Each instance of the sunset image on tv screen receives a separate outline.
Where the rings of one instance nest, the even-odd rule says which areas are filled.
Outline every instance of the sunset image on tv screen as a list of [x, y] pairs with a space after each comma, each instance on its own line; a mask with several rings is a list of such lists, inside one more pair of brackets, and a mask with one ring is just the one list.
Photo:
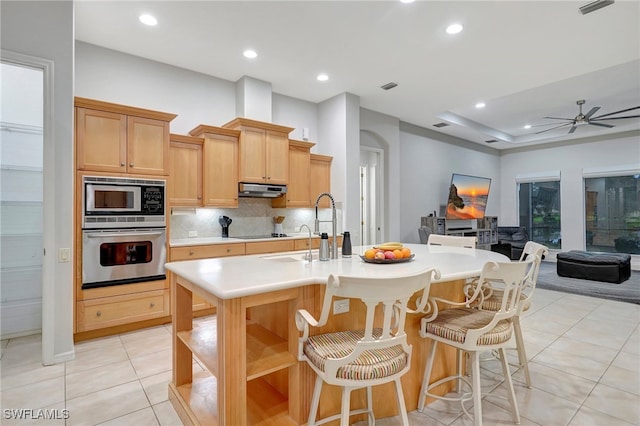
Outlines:
[[491, 179], [487, 178], [457, 174], [453, 174], [449, 191], [446, 213], [446, 219], [465, 219], [484, 218], [490, 187]]

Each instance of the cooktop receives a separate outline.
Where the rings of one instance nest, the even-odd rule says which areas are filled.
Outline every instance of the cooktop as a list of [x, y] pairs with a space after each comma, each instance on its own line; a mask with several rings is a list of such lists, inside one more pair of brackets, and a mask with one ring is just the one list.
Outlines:
[[271, 233], [273, 234], [265, 235], [261, 235], [241, 236], [236, 236], [230, 238], [243, 239], [257, 239], [278, 238], [285, 237], [289, 236], [287, 234], [277, 233]]

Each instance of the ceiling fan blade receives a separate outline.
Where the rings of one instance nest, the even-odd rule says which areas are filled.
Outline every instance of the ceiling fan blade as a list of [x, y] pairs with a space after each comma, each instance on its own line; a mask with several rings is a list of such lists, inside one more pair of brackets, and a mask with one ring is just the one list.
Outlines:
[[593, 107], [586, 115], [585, 113], [585, 118], [589, 118], [596, 112], [601, 108], [599, 107]]
[[639, 118], [640, 118], [640, 115], [635, 115], [633, 116], [614, 117], [600, 118], [594, 118], [589, 121], [604, 121], [620, 119]]
[[570, 121], [574, 121], [574, 120], [572, 117], [571, 119], [569, 118], [551, 117], [544, 117], [542, 118], [549, 119], [561, 120]]
[[615, 127], [615, 126], [607, 124], [595, 122], [590, 121], [588, 124], [602, 127], [611, 128]]
[[599, 119], [603, 117], [607, 117], [613, 115], [621, 113], [638, 109], [640, 109], [640, 106], [635, 106], [637, 107], [633, 107], [617, 111], [601, 115], [593, 118], [594, 119]]
[[544, 130], [534, 133], [537, 134], [538, 134], [546, 132], [563, 127], [565, 127], [569, 125], [571, 125], [574, 123], [564, 123], [566, 124], [562, 124], [549, 129]]
[[568, 134], [572, 134], [577, 128], [577, 126], [573, 125], [570, 129], [568, 133]]

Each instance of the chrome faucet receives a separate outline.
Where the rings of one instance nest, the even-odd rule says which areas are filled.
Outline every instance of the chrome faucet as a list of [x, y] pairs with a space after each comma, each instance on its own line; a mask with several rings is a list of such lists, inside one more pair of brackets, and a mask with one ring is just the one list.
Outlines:
[[315, 234], [319, 234], [319, 226], [320, 222], [330, 222], [328, 221], [320, 221], [318, 218], [318, 205], [321, 198], [325, 196], [329, 197], [331, 202], [332, 210], [332, 238], [333, 236], [331, 247], [331, 259], [338, 259], [337, 240], [337, 224], [335, 202], [333, 196], [329, 193], [325, 192], [320, 194], [317, 199], [315, 205]]
[[305, 260], [307, 260], [310, 264], [312, 261], [312, 237], [311, 230], [309, 226], [305, 224], [301, 225], [300, 228], [299, 233], [300, 231], [301, 233], [303, 228], [307, 228], [309, 236], [308, 246], [309, 248], [308, 254], [305, 256]]

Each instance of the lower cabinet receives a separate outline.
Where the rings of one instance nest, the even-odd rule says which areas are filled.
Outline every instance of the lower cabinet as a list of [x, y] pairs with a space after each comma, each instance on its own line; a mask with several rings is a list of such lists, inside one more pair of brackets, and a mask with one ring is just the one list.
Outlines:
[[155, 290], [131, 294], [114, 296], [78, 301], [77, 306], [78, 332], [88, 331], [162, 317], [170, 315], [170, 292], [168, 288], [164, 290]]
[[[176, 247], [170, 248], [170, 261], [179, 261], [232, 256], [245, 255], [245, 243], [232, 243], [230, 244], [200, 245]], [[192, 311], [195, 312], [206, 310], [210, 310], [214, 307], [204, 299], [194, 294], [192, 302]]]

